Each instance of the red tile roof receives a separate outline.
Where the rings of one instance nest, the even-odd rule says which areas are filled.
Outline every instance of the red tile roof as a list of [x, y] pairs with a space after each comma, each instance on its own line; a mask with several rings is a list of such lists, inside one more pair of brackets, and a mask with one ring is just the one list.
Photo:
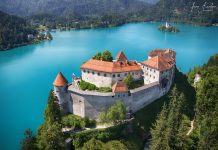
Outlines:
[[171, 64], [167, 61], [161, 56], [157, 56], [153, 57], [141, 63], [149, 67], [162, 71], [170, 69], [173, 65], [174, 64]]
[[128, 89], [125, 83], [121, 81], [117, 82], [112, 86], [112, 91], [115, 92], [127, 92], [128, 90]]
[[124, 51], [120, 51], [116, 57], [116, 60], [119, 61], [127, 61], [128, 60], [124, 53], [122, 52]]
[[66, 78], [65, 78], [61, 72], [59, 72], [56, 78], [53, 83], [54, 86], [64, 86], [68, 84], [68, 82]]
[[125, 72], [140, 71], [142, 70], [139, 64], [134, 61], [118, 62], [110, 62], [99, 60], [90, 59], [81, 66], [81, 69], [86, 69], [98, 71], [102, 72], [113, 73]]
[[150, 51], [148, 55], [151, 57], [159, 56], [163, 56], [163, 57], [168, 59], [171, 58], [175, 59], [175, 56], [176, 54], [173, 50], [169, 49], [164, 50], [162, 49], [155, 49], [157, 50], [152, 50], [151, 53]]

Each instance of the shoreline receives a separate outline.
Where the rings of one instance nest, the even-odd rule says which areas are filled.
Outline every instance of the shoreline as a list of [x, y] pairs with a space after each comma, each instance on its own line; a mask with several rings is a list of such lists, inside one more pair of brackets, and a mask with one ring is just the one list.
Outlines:
[[[150, 20], [152, 21], [137, 21], [129, 22], [119, 25], [115, 25], [107, 27], [97, 27], [93, 28], [89, 27], [83, 27], [85, 28], [81, 27], [80, 29], [72, 28], [68, 29], [64, 29], [64, 30], [60, 28], [56, 29], [48, 29], [52, 32], [55, 32], [60, 31], [58, 32], [69, 31], [74, 31], [83, 30], [88, 29], [86, 30], [95, 29], [105, 29], [109, 28], [108, 29], [117, 27], [121, 27], [121, 26], [133, 23], [163, 23], [163, 21], [154, 21]], [[177, 24], [183, 24], [196, 26], [203, 27], [218, 27], [218, 24], [214, 24], [210, 25], [202, 24], [191, 22], [172, 22], [170, 23]], [[14, 49], [15, 48], [26, 46], [30, 45], [37, 44], [44, 42], [48, 42], [50, 40], [42, 40], [42, 41], [35, 43], [28, 43], [20, 44], [10, 48], [0, 50], [0, 52], [3, 51], [9, 51]]]
[[38, 42], [32, 42], [28, 43], [18, 44], [10, 48], [0, 50], [0, 53], [6, 51], [10, 51], [16, 48], [22, 47], [30, 45], [33, 45], [45, 42], [48, 42], [52, 40], [42, 40]]

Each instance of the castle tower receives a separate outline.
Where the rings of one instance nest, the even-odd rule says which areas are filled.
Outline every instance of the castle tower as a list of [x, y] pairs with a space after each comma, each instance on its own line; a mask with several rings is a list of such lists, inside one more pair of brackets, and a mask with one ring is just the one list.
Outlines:
[[59, 72], [56, 78], [53, 83], [54, 87], [54, 93], [55, 95], [58, 99], [61, 109], [64, 114], [70, 112], [72, 112], [71, 98], [69, 93], [68, 90], [68, 82], [66, 78], [65, 78], [61, 72]]

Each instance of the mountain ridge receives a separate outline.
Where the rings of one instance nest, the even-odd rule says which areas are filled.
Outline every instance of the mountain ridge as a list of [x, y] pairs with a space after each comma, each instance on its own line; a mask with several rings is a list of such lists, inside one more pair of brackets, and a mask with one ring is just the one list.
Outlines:
[[1, 10], [7, 13], [16, 15], [21, 16], [27, 16], [34, 15], [40, 13], [45, 13], [54, 15], [59, 16], [67, 15], [78, 14], [85, 16], [94, 15], [104, 15], [110, 13], [118, 13], [116, 14], [123, 13], [128, 13], [137, 11], [143, 8], [148, 5], [149, 5], [146, 1], [152, 2], [150, 1], [152, 0], [37, 0], [15, 0], [17, 1], [11, 0], [0, 0], [0, 10]]

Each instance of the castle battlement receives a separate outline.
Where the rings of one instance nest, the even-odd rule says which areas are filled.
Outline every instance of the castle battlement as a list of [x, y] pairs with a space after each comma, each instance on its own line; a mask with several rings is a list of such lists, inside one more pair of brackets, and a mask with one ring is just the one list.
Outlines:
[[[70, 112], [76, 115], [84, 117], [97, 118], [99, 113], [104, 109], [107, 109], [117, 101], [122, 100], [126, 107], [129, 113], [133, 113], [157, 99], [162, 96], [168, 92], [173, 82], [175, 69], [175, 58], [176, 54], [173, 50], [169, 49], [165, 50], [158, 49], [150, 52], [149, 53], [148, 59], [142, 62], [132, 61], [134, 60], [128, 60], [124, 53], [121, 50], [116, 57], [115, 61], [110, 62], [99, 60], [91, 59], [81, 65], [81, 78], [77, 78], [73, 79], [72, 84], [67, 84], [68, 82], [60, 72], [54, 82], [54, 92], [57, 97], [62, 108], [63, 112]], [[91, 83], [99, 87], [108, 87], [112, 88], [112, 92], [108, 92], [86, 91], [80, 89], [79, 85], [82, 80]], [[128, 88], [123, 81], [128, 75], [132, 76], [134, 81], [143, 80], [145, 84], [133, 89], [128, 89]]]

